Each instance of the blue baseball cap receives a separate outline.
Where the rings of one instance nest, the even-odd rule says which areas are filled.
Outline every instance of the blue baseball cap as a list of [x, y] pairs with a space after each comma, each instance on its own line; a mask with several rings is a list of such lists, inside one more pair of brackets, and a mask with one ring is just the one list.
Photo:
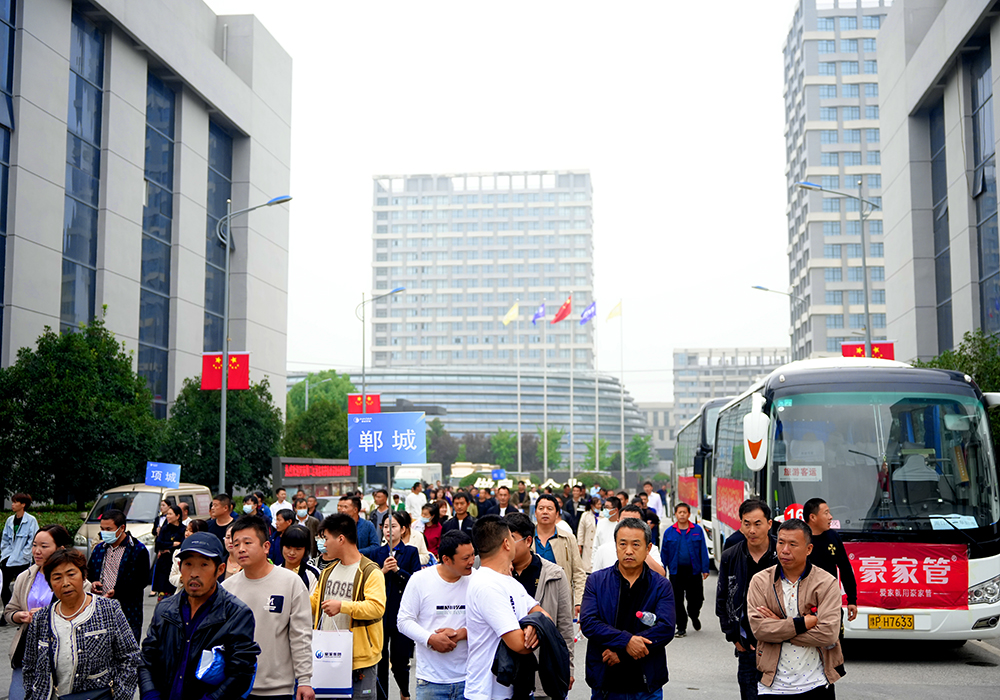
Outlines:
[[179, 559], [184, 559], [186, 554], [198, 554], [214, 560], [217, 562], [221, 562], [227, 557], [227, 553], [221, 541], [213, 534], [205, 532], [196, 532], [187, 537], [180, 546]]

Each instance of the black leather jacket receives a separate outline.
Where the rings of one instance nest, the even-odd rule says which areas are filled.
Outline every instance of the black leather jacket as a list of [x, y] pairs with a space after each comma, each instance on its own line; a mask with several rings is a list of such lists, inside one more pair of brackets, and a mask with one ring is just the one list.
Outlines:
[[[723, 551], [719, 568], [719, 573], [716, 598], [716, 614], [719, 618], [721, 628], [728, 641], [732, 643], [741, 641], [740, 627], [747, 619], [746, 602], [750, 579], [747, 562], [748, 554], [748, 546], [745, 539]], [[761, 570], [777, 564], [776, 549], [776, 540], [769, 536], [769, 548], [758, 564]], [[745, 629], [749, 643], [755, 644], [755, 641], [747, 623]]]
[[550, 618], [540, 612], [530, 613], [519, 621], [522, 629], [528, 626], [534, 627], [539, 641], [538, 658], [533, 654], [519, 654], [511, 651], [503, 641], [499, 642], [491, 670], [501, 685], [514, 687], [513, 700], [528, 697], [535, 688], [535, 675], [537, 671], [545, 695], [556, 700], [561, 700], [566, 697], [569, 689], [570, 663], [569, 652], [564, 639]]
[[[254, 640], [255, 621], [251, 610], [242, 602], [220, 586], [206, 605], [211, 606], [194, 632], [189, 645], [184, 679], [183, 698], [201, 698], [206, 696], [214, 700], [238, 700], [251, 688], [260, 648]], [[160, 602], [156, 608], [145, 638], [141, 644], [142, 659], [139, 669], [140, 696], [145, 699], [148, 695], [166, 700], [169, 696], [171, 687], [187, 643], [181, 610], [182, 603], [186, 605], [187, 597], [186, 593], [179, 593]], [[225, 679], [218, 687], [210, 686], [197, 679], [195, 673], [201, 652], [220, 645], [224, 646], [226, 656]]]

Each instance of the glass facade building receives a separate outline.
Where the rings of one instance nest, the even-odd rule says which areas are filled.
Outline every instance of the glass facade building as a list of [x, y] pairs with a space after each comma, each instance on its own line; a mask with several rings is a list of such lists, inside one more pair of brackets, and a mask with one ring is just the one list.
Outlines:
[[[594, 299], [592, 186], [588, 171], [535, 171], [529, 172], [385, 176], [374, 177], [373, 208], [373, 296], [404, 286], [407, 291], [373, 302], [370, 352], [373, 367], [515, 366], [519, 331], [522, 367], [547, 367], [560, 369], [592, 369], [594, 365], [593, 324], [579, 325], [580, 314]], [[564, 321], [551, 326], [548, 322], [571, 293], [573, 314]], [[501, 321], [515, 302], [519, 302], [522, 323], [504, 326]], [[546, 321], [532, 327], [530, 320], [541, 303], [546, 304]]]
[[881, 204], [881, 131], [879, 123], [878, 33], [893, 0], [801, 0], [795, 12], [783, 49], [789, 282], [793, 359], [841, 354], [841, 343], [862, 341], [864, 333], [844, 320], [863, 313], [863, 298], [856, 305], [848, 292], [860, 292], [864, 289], [859, 246], [866, 244], [873, 340], [885, 340], [885, 299], [882, 214], [876, 209], [866, 221], [863, 239], [857, 201], [822, 192], [801, 190], [795, 183], [806, 181], [857, 196], [871, 201]]

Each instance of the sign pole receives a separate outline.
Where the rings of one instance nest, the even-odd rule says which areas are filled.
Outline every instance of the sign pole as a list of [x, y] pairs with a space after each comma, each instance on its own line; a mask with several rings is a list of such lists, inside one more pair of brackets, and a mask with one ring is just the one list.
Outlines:
[[522, 455], [521, 436], [522, 424], [521, 420], [522, 416], [521, 401], [521, 349], [522, 341], [520, 325], [519, 298], [515, 303], [518, 307], [518, 317], [515, 321], [515, 328], [517, 335], [517, 343], [516, 347], [517, 357], [517, 467], [519, 474], [522, 470]]
[[[542, 359], [543, 377], [543, 481], [548, 481], [548, 432], [547, 409], [547, 358], [546, 333], [546, 321], [544, 317], [542, 319], [542, 337], [543, 355]], [[546, 301], [543, 298], [543, 309]]]

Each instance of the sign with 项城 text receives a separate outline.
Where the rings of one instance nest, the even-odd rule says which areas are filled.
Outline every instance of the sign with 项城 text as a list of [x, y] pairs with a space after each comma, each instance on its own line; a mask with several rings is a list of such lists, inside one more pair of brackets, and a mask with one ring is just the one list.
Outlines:
[[349, 463], [353, 466], [368, 466], [384, 462], [397, 462], [401, 464], [426, 464], [426, 426], [424, 412], [401, 412], [397, 413], [353, 414], [348, 415]]
[[847, 542], [844, 546], [852, 565], [858, 587], [858, 605], [893, 610], [903, 608], [968, 609], [969, 568], [966, 545], [905, 543]]
[[153, 462], [147, 462], [145, 481], [145, 485], [166, 488], [179, 488], [181, 465]]

